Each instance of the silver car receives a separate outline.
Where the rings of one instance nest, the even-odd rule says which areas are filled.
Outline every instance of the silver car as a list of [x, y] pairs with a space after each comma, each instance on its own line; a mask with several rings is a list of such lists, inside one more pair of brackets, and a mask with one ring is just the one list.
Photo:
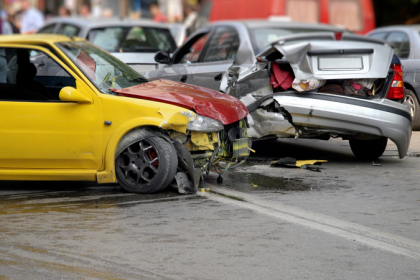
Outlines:
[[147, 20], [131, 20], [109, 19], [60, 18], [53, 18], [46, 23], [37, 33], [63, 34], [71, 37], [75, 36], [87, 39], [94, 44], [109, 52], [141, 74], [158, 68], [158, 64], [154, 61], [154, 56], [157, 51], [163, 51], [171, 53], [175, 50], [177, 46], [171, 34], [169, 25], [155, 23]]
[[420, 130], [420, 107], [419, 103], [420, 93], [420, 25], [412, 25], [406, 26], [393, 26], [377, 28], [366, 35], [370, 37], [382, 39], [392, 43], [395, 45], [395, 53], [399, 56], [403, 69], [403, 75], [404, 85], [406, 89], [405, 101], [410, 105], [413, 119], [413, 130]]
[[[412, 120], [409, 109], [405, 105], [386, 99], [387, 91], [395, 85], [402, 87], [401, 83], [393, 83], [394, 70], [390, 68], [394, 52], [393, 48], [380, 40], [349, 34], [340, 29], [327, 26], [261, 21], [226, 21], [212, 24], [193, 33], [184, 44], [171, 56], [164, 52], [157, 52], [155, 59], [161, 63], [166, 63], [166, 67], [146, 73], [146, 77], [150, 79], [164, 78], [210, 88], [240, 98], [247, 106], [250, 113], [248, 120], [248, 136], [259, 139], [269, 136], [326, 139], [339, 137], [349, 141], [353, 152], [357, 157], [365, 159], [375, 159], [383, 154], [389, 138], [397, 145], [400, 159], [405, 157], [411, 138]], [[357, 79], [366, 79], [373, 91], [373, 95], [362, 97], [328, 93], [318, 88], [300, 93], [294, 89], [274, 89], [270, 80], [275, 64], [293, 73], [295, 81], [321, 81], [328, 84], [336, 84]]]

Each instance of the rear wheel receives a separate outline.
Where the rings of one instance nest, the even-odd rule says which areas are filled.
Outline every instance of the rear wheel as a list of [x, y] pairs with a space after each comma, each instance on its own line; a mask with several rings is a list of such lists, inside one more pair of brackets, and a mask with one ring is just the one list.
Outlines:
[[386, 148], [387, 144], [388, 138], [384, 137], [381, 137], [381, 138], [373, 140], [355, 140], [353, 139], [349, 140], [349, 143], [352, 151], [355, 156], [360, 159], [374, 160], [380, 157], [384, 152]]
[[409, 108], [411, 113], [412, 119], [412, 130], [416, 131], [420, 131], [420, 108], [419, 103], [416, 96], [414, 92], [408, 89], [405, 89], [405, 95], [404, 104], [406, 104]]
[[116, 174], [118, 181], [123, 188], [129, 192], [144, 193], [152, 193], [164, 189], [174, 179], [177, 167], [177, 155], [175, 149], [172, 144], [159, 137], [149, 137], [132, 144], [122, 151], [116, 160]]

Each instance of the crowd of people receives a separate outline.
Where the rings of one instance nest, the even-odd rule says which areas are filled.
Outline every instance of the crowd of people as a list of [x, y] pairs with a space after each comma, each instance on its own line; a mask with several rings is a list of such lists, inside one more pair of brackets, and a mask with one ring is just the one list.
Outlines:
[[[154, 20], [156, 22], [176, 22], [190, 25], [196, 16], [197, 0], [187, 0], [187, 5], [181, 0], [131, 0], [128, 17], [136, 19], [143, 18]], [[55, 15], [48, 15], [45, 17], [43, 12], [33, 6], [31, 0], [18, 0], [20, 10], [16, 11], [12, 8], [0, 10], [0, 30], [1, 34], [11, 34], [15, 33], [26, 34], [31, 34], [36, 32], [44, 24], [45, 19]], [[90, 2], [81, 1], [77, 8], [77, 12], [71, 10], [65, 5], [60, 6], [57, 12], [57, 16], [64, 17], [77, 16], [87, 18], [96, 17], [109, 18], [120, 15], [113, 15], [113, 10], [108, 8], [100, 9], [99, 14], [98, 11], [93, 11]]]

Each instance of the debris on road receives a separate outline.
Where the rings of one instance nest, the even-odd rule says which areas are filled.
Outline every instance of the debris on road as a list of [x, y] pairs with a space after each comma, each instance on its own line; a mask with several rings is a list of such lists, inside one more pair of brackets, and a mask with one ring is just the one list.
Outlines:
[[373, 166], [381, 166], [383, 165], [379, 163], [375, 163], [374, 161], [372, 162]]
[[270, 166], [273, 167], [298, 167], [302, 169], [307, 169], [311, 171], [321, 172], [319, 167], [322, 163], [323, 162], [327, 162], [327, 160], [301, 160], [297, 161], [296, 159], [288, 157], [284, 157], [286, 158], [282, 158], [277, 161], [275, 161], [271, 162]]

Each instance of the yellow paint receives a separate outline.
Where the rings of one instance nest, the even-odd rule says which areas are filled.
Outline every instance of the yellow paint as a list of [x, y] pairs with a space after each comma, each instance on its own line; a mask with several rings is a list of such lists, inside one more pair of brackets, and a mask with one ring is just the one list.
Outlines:
[[191, 141], [192, 145], [190, 150], [214, 150], [214, 144], [219, 142], [218, 134], [213, 132], [213, 133], [193, 132], [191, 132]]
[[318, 162], [329, 162], [326, 160], [299, 160], [301, 161], [296, 161], [296, 165], [294, 166], [301, 167], [304, 165], [312, 165]]
[[[115, 173], [114, 168], [115, 153], [118, 143], [125, 134], [135, 128], [145, 126], [159, 127], [185, 133], [189, 120], [195, 117], [195, 113], [180, 107], [163, 103], [139, 99], [102, 94], [98, 90], [71, 60], [67, 58], [55, 44], [59, 42], [72, 41], [70, 37], [58, 35], [41, 35], [15, 36], [0, 36], [0, 47], [7, 47], [36, 49], [47, 54], [58, 63], [72, 76], [76, 79], [76, 89], [64, 87], [59, 97], [68, 102], [26, 102], [0, 101], [0, 115], [2, 120], [0, 124], [0, 180], [82, 180], [97, 181], [101, 183], [115, 182]], [[212, 143], [218, 141], [217, 134], [213, 132], [213, 137], [216, 141], [205, 143], [203, 135], [198, 146], [213, 150]], [[57, 56], [41, 45], [53, 49]], [[111, 121], [113, 125], [104, 125], [104, 121]], [[83, 40], [76, 37], [76, 41]]]

